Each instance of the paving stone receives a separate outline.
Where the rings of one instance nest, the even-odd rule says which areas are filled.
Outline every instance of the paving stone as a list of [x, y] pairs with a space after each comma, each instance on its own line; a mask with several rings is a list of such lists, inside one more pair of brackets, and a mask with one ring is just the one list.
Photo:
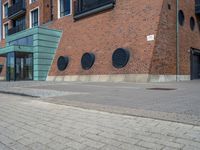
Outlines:
[[14, 145], [10, 146], [13, 150], [31, 150], [31, 148], [23, 145], [23, 144], [16, 142]]
[[82, 144], [75, 141], [70, 141], [65, 144], [65, 145], [71, 148], [79, 150], [80, 149], [84, 149], [87, 145]]
[[105, 146], [99, 149], [100, 150], [122, 150], [118, 147], [108, 145]]
[[122, 150], [146, 150], [149, 149], [142, 146], [140, 146], [129, 144], [123, 143], [125, 144], [123, 144], [118, 147]]
[[146, 141], [142, 141], [138, 143], [137, 142], [137, 146], [141, 146], [147, 148], [153, 149], [160, 150], [164, 148], [164, 146], [159, 144], [147, 142]]
[[190, 146], [186, 146], [181, 150], [199, 150], [199, 148], [192, 146], [188, 145]]
[[106, 144], [99, 142], [95, 141], [90, 139], [86, 139], [81, 143], [83, 144], [97, 149], [101, 148]]
[[5, 145], [9, 147], [9, 146], [13, 146], [11, 145], [15, 144], [16, 141], [13, 140], [6, 136], [0, 134], [0, 142]]
[[47, 146], [54, 150], [61, 150], [69, 148], [68, 146], [67, 148], [65, 144], [63, 144], [56, 142], [51, 142], [45, 145], [47, 145]]
[[200, 149], [200, 143], [199, 138], [200, 128], [196, 126], [177, 123], [167, 121], [163, 121], [138, 117], [134, 117], [89, 110], [43, 102], [30, 98], [7, 96], [0, 94], [1, 99], [0, 102], [0, 150], [27, 150], [31, 149], [40, 150], [66, 150], [111, 150], [134, 150], [160, 149], [165, 150], [172, 149], [170, 150], [183, 149]]
[[27, 146], [34, 150], [53, 150], [46, 145], [36, 142], [37, 143], [33, 143]]
[[16, 141], [26, 146], [37, 142], [37, 140], [34, 136], [33, 138], [24, 137]]
[[122, 144], [124, 142], [120, 142], [120, 141], [109, 138], [106, 138], [99, 135], [91, 134], [88, 134], [84, 135], [84, 137], [97, 141], [102, 142], [100, 143], [104, 143], [108, 145], [114, 146], [118, 146]]
[[0, 150], [11, 150], [11, 148], [10, 148], [4, 144], [0, 142]]
[[181, 150], [183, 149], [179, 149], [171, 147], [166, 147], [161, 150]]
[[200, 143], [198, 142], [193, 141], [184, 139], [177, 138], [175, 141], [175, 142], [183, 144], [187, 146], [192, 146], [200, 149]]
[[71, 140], [61, 136], [56, 136], [55, 134], [55, 137], [51, 138], [51, 140], [61, 144], [65, 144], [70, 141], [71, 141]]

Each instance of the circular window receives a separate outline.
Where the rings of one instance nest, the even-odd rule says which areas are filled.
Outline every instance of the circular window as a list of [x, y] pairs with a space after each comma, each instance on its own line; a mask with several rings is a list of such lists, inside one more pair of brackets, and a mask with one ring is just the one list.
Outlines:
[[190, 20], [190, 27], [192, 31], [194, 30], [195, 26], [195, 21], [194, 17], [191, 17]]
[[171, 10], [171, 6], [172, 5], [168, 4], [168, 9]]
[[65, 56], [64, 58], [64, 56], [60, 56], [57, 61], [57, 66], [60, 71], [64, 71], [67, 67], [69, 62], [69, 58]]
[[119, 49], [115, 50], [112, 56], [112, 63], [115, 68], [122, 68], [126, 66], [129, 60], [130, 56], [130, 54], [128, 50], [121, 48], [117, 48]]
[[179, 14], [178, 15], [179, 19], [179, 23], [182, 27], [184, 24], [185, 18], [184, 14], [182, 10], [179, 10]]
[[83, 69], [85, 70], [89, 70], [93, 65], [95, 61], [95, 55], [92, 53], [84, 53], [81, 60], [81, 64]]

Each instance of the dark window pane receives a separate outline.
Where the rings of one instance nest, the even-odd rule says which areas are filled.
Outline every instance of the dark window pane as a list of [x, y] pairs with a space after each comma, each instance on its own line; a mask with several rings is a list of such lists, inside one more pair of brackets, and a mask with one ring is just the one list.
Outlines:
[[60, 0], [60, 17], [68, 15], [71, 13], [71, 0]]
[[4, 5], [4, 17], [8, 17], [8, 3]]
[[185, 16], [183, 11], [181, 10], [179, 10], [179, 14], [178, 15], [179, 19], [179, 23], [182, 27], [184, 24], [185, 20]]
[[29, 37], [25, 37], [14, 41], [9, 42], [9, 45], [20, 45], [29, 46], [33, 46], [33, 36], [27, 36]]
[[38, 26], [38, 19], [39, 21], [38, 16], [38, 9], [35, 10], [31, 12], [32, 28], [33, 27]]

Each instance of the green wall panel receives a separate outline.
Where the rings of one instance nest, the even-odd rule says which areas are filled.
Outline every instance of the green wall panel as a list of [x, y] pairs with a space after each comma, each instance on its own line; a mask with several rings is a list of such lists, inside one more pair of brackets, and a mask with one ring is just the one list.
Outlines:
[[53, 37], [53, 35], [50, 39], [48, 35], [39, 34], [35, 34], [37, 35], [34, 35], [34, 39], [37, 40], [41, 40], [55, 42], [59, 42], [60, 38], [58, 37]]
[[[57, 30], [54, 30], [42, 27], [37, 27], [29, 29], [28, 29], [6, 37], [6, 43], [7, 47], [3, 48], [0, 50], [0, 54], [6, 54], [6, 53], [14, 51], [31, 52], [33, 53], [34, 75], [34, 80], [46, 80], [46, 78], [50, 69], [52, 63], [54, 58], [55, 52], [58, 46], [62, 32]], [[9, 46], [9, 42], [12, 41], [22, 38], [32, 35], [33, 37], [33, 46]]]
[[37, 46], [33, 48], [34, 53], [35, 52], [39, 52], [40, 50], [40, 54], [41, 53], [54, 54], [55, 52], [55, 48], [43, 47], [45, 46], [41, 47], [42, 46], [38, 47]]
[[33, 42], [34, 47], [35, 46], [39, 46], [53, 48], [57, 48], [57, 42], [48, 41], [36, 40]]
[[55, 53], [36, 53], [35, 52], [34, 57], [37, 57], [39, 59], [52, 59], [54, 57], [51, 55]]
[[62, 33], [60, 31], [47, 29], [45, 28], [38, 28], [38, 33], [33, 36], [34, 43], [33, 41], [34, 49], [34, 79], [37, 80], [46, 80], [46, 78], [50, 69], [55, 53], [56, 50], [58, 46], [60, 39]]

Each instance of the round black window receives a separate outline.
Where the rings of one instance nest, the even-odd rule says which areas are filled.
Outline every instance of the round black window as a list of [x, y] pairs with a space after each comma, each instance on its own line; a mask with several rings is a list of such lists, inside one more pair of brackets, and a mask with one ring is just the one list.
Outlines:
[[190, 27], [192, 31], [194, 30], [195, 26], [195, 21], [194, 17], [191, 17], [190, 20]]
[[69, 58], [65, 56], [60, 56], [57, 61], [57, 66], [60, 71], [64, 71], [67, 67], [69, 62]]
[[119, 49], [115, 50], [112, 56], [112, 63], [115, 68], [122, 68], [126, 66], [129, 60], [130, 56], [130, 54], [128, 50], [121, 48], [117, 48]]
[[85, 70], [89, 70], [93, 65], [95, 61], [95, 55], [92, 53], [84, 53], [81, 60], [81, 64], [83, 69]]
[[171, 10], [171, 6], [172, 5], [168, 4], [168, 9]]
[[185, 18], [184, 14], [182, 10], [179, 10], [179, 14], [178, 15], [179, 19], [179, 23], [182, 27], [184, 24]]

